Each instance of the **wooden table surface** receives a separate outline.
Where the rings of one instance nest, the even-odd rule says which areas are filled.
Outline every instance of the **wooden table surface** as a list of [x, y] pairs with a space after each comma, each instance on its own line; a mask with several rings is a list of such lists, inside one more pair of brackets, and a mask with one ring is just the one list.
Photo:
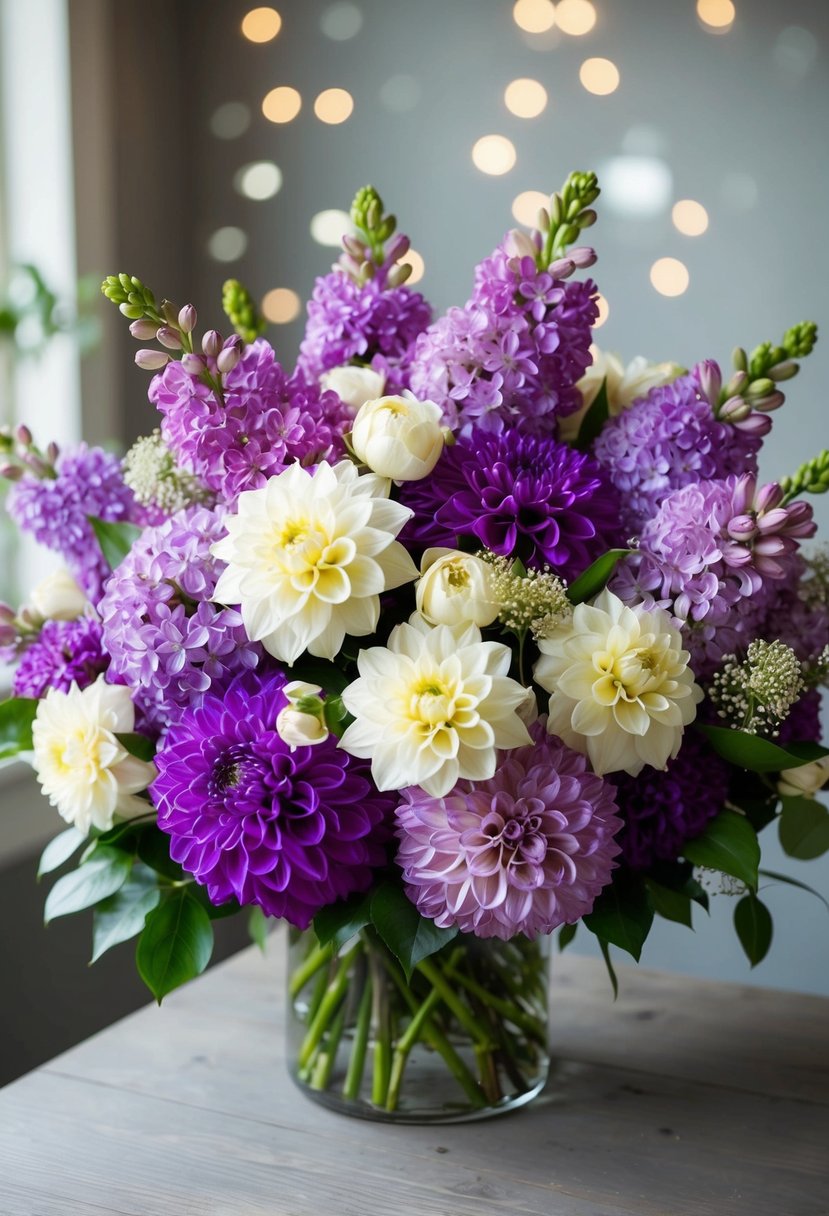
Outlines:
[[282, 1026], [284, 938], [273, 935], [266, 958], [252, 948], [165, 1000], [137, 1013], [0, 1091], [0, 1215], [5, 1216], [456, 1216], [620, 1216], [629, 1212], [650, 1216], [827, 1216], [829, 1204], [829, 1000], [620, 966], [621, 995], [614, 1006], [601, 963], [568, 955], [555, 958], [553, 1040], [558, 1063], [548, 1089], [530, 1108], [488, 1122], [440, 1127], [387, 1126], [331, 1114], [299, 1095], [285, 1074]]

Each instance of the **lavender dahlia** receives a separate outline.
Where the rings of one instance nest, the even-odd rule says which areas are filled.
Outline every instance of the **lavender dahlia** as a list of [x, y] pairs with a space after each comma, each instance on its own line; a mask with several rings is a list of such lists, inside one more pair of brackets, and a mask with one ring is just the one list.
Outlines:
[[14, 696], [40, 698], [52, 687], [66, 693], [74, 682], [80, 690], [94, 683], [98, 675], [107, 670], [109, 659], [102, 648], [102, 626], [96, 618], [79, 617], [72, 620], [50, 620], [44, 624], [37, 639], [27, 649], [14, 674], [12, 690]]
[[431, 797], [418, 788], [406, 790], [397, 812], [398, 855], [407, 893], [422, 913], [442, 927], [457, 925], [462, 932], [507, 939], [520, 932], [531, 938], [565, 923], [574, 923], [590, 910], [599, 892], [609, 882], [619, 847], [613, 838], [620, 827], [611, 787], [588, 770], [586, 760], [549, 735], [541, 723], [532, 728], [533, 744], [502, 753], [495, 777], [483, 782], [460, 781], [444, 798]]
[[207, 889], [211, 902], [219, 905], [232, 899], [260, 906], [268, 915], [282, 917], [304, 930], [321, 907], [369, 887], [375, 868], [384, 864], [393, 798], [378, 793], [371, 783], [368, 765], [345, 754], [332, 738], [313, 746], [290, 748], [275, 731], [276, 716], [289, 703], [283, 693], [284, 677], [249, 675], [235, 680], [223, 695], [207, 694], [199, 706], [186, 710], [171, 728], [155, 760], [160, 774], [151, 789], [161, 830], [170, 835], [170, 856]]

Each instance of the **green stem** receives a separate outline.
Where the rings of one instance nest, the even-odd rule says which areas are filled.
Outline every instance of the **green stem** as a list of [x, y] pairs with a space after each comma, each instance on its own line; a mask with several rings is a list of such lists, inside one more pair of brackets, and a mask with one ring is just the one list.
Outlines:
[[450, 964], [446, 969], [446, 974], [473, 994], [486, 1006], [491, 1008], [512, 1022], [540, 1044], [546, 1047], [546, 1027], [541, 1026], [538, 1019], [524, 1012], [514, 1003], [492, 993], [471, 977], [457, 972]]
[[338, 1012], [332, 1024], [323, 1049], [319, 1054], [314, 1064], [309, 1083], [311, 1088], [318, 1090], [324, 1090], [328, 1088], [336, 1059], [338, 1047], [344, 1030], [346, 1011], [346, 1002], [342, 1002]]
[[356, 1023], [353, 1045], [343, 1088], [343, 1095], [347, 1098], [355, 1100], [359, 1097], [365, 1063], [372, 1011], [372, 984], [367, 977], [361, 998]]
[[291, 977], [289, 987], [290, 995], [293, 999], [298, 995], [312, 976], [323, 966], [330, 961], [332, 954], [330, 946], [322, 946], [317, 944], [312, 949], [306, 959], [296, 970]]
[[453, 1013], [460, 1024], [480, 1046], [486, 1049], [490, 1046], [490, 1036], [487, 1030], [474, 1016], [449, 985], [444, 977], [431, 959], [425, 959], [418, 964], [417, 969], [440, 994], [441, 998]]
[[341, 959], [333, 980], [329, 984], [319, 1007], [310, 1025], [298, 1055], [298, 1065], [301, 1071], [308, 1065], [330, 1021], [344, 997], [348, 986], [348, 971], [359, 946], [355, 946]]
[[383, 980], [379, 962], [373, 952], [369, 956], [369, 965], [372, 987], [372, 1023], [374, 1034], [372, 1097], [373, 1105], [385, 1106], [390, 1078], [391, 1062], [391, 1040], [387, 994], [387, 987]]
[[397, 1044], [392, 1062], [390, 1080], [386, 1102], [386, 1109], [390, 1111], [397, 1109], [401, 1086], [408, 1057], [412, 1048], [419, 1039], [434, 1008], [441, 998], [436, 989], [432, 989], [431, 993], [422, 1003], [411, 1019], [407, 1028]]

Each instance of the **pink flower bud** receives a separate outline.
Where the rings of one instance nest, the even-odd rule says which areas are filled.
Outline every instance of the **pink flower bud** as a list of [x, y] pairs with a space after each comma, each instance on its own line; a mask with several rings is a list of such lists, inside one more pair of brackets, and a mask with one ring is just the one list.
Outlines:
[[782, 392], [776, 391], [762, 398], [754, 400], [753, 404], [755, 409], [767, 413], [772, 412], [780, 407], [785, 402], [785, 397]]
[[169, 355], [161, 351], [145, 348], [136, 352], [135, 357], [135, 363], [144, 370], [151, 371], [159, 370], [165, 366], [169, 360]]
[[700, 371], [699, 375], [702, 394], [712, 405], [718, 400], [722, 384], [722, 379], [720, 369], [717, 363], [712, 360], [705, 360], [700, 366]]
[[576, 266], [575, 262], [569, 257], [565, 257], [557, 260], [550, 264], [548, 271], [553, 278], [559, 280], [568, 278], [575, 272]]
[[181, 340], [178, 332], [170, 326], [165, 326], [158, 329], [156, 336], [157, 340], [166, 348], [172, 350], [180, 350], [182, 346]]
[[152, 340], [155, 337], [158, 326], [153, 321], [144, 318], [134, 321], [130, 324], [129, 329], [131, 336], [136, 339], [142, 341]]
[[386, 258], [386, 262], [393, 263], [402, 257], [409, 251], [410, 245], [409, 238], [403, 234], [397, 234], [389, 247]]
[[746, 514], [736, 516], [730, 520], [727, 526], [727, 532], [729, 536], [738, 541], [744, 542], [751, 539], [756, 533], [757, 529], [754, 519], [750, 516]]
[[218, 369], [222, 374], [226, 374], [232, 371], [237, 365], [241, 358], [241, 350], [234, 347], [228, 347], [221, 350], [216, 359], [216, 364]]
[[193, 376], [200, 376], [202, 372], [206, 369], [206, 362], [202, 357], [192, 353], [185, 353], [181, 360], [181, 364], [184, 370], [189, 374]]
[[783, 553], [791, 551], [792, 545], [787, 542], [786, 538], [779, 536], [764, 536], [757, 540], [754, 546], [754, 551], [756, 555], [771, 557], [782, 555]]
[[209, 330], [203, 335], [201, 344], [203, 353], [207, 356], [213, 358], [217, 356], [222, 347], [222, 339], [220, 334], [215, 330]]
[[195, 308], [191, 304], [187, 304], [179, 311], [178, 318], [179, 327], [182, 332], [189, 335], [195, 328], [197, 321], [197, 313]]
[[597, 260], [596, 250], [590, 247], [577, 246], [569, 250], [568, 255], [569, 260], [573, 261], [578, 269], [585, 269], [595, 264]]
[[47, 461], [52, 465], [54, 465], [60, 454], [60, 450], [58, 446], [54, 441], [50, 441], [46, 449], [46, 453], [45, 453]]
[[748, 417], [740, 419], [733, 423], [736, 428], [748, 434], [752, 434], [759, 437], [764, 436], [770, 431], [772, 424], [771, 419], [764, 414], [755, 412], [751, 412]]
[[[722, 420], [732, 424], [746, 420], [751, 412], [751, 406], [738, 396], [731, 396], [723, 405], [720, 411], [720, 416]], [[708, 399], [712, 401], [716, 398], [710, 397]]]
[[755, 503], [755, 508], [758, 514], [762, 514], [777, 507], [783, 497], [783, 492], [780, 487], [776, 482], [772, 482], [765, 485], [757, 492]]
[[33, 436], [31, 430], [24, 424], [19, 424], [15, 431], [15, 437], [18, 443], [25, 447], [29, 447], [33, 441]]
[[20, 480], [24, 474], [24, 470], [18, 465], [8, 463], [0, 466], [0, 478], [13, 482]]

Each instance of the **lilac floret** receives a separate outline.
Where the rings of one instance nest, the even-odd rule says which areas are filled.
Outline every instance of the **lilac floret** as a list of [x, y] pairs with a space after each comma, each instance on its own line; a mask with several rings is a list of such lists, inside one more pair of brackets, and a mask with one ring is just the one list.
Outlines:
[[102, 646], [102, 627], [97, 619], [86, 617], [80, 617], [74, 620], [50, 620], [45, 623], [36, 641], [27, 648], [14, 675], [12, 689], [14, 696], [40, 699], [51, 687], [65, 693], [73, 683], [82, 689], [93, 683], [108, 668], [109, 660]]

